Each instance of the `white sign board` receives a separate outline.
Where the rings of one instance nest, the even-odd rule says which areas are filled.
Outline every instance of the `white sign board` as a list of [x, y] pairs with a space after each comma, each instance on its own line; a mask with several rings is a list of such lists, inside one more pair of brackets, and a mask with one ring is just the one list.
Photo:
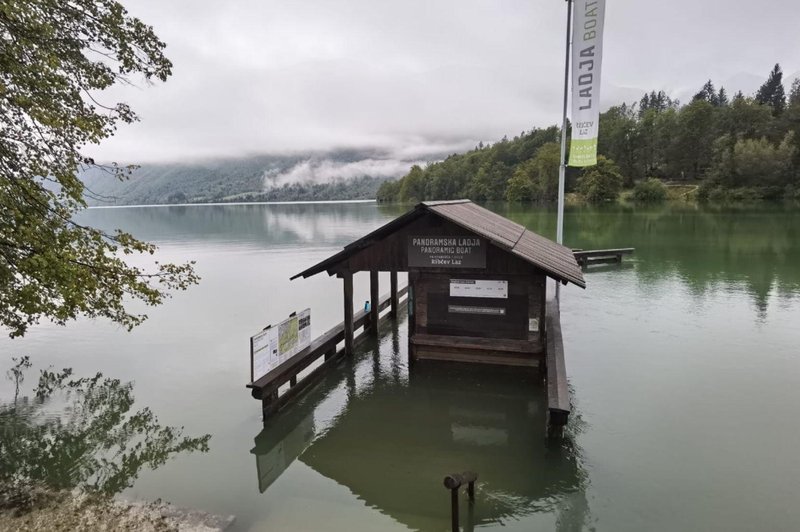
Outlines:
[[503, 280], [482, 280], [450, 279], [450, 297], [466, 297], [487, 298], [508, 299], [508, 282]]
[[285, 362], [295, 354], [309, 346], [311, 342], [311, 318], [310, 309], [306, 309], [301, 312], [292, 316], [275, 326], [269, 326], [251, 338], [251, 381], [254, 382]]

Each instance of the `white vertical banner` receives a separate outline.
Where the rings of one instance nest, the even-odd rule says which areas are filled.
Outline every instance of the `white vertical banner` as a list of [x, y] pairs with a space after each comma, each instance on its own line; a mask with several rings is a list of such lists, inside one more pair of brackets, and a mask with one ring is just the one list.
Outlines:
[[572, 131], [568, 166], [577, 167], [596, 165], [598, 131], [599, 127], [599, 111], [604, 18], [605, 10], [605, 0], [575, 0], [572, 39], [572, 58], [571, 63], [572, 77]]

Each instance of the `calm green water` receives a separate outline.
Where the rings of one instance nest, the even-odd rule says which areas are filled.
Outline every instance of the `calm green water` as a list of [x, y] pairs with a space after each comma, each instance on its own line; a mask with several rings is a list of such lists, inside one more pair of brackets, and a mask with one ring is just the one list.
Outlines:
[[[717, 209], [670, 206], [647, 209], [569, 209], [566, 218], [566, 244], [579, 248], [636, 247], [631, 264], [589, 270], [586, 291], [569, 286], [563, 291], [562, 316], [569, 377], [576, 408], [570, 429], [572, 440], [558, 447], [544, 445], [544, 393], [538, 381], [518, 372], [467, 368], [406, 367], [406, 323], [385, 327], [378, 343], [364, 344], [354, 361], [341, 366], [293, 406], [262, 428], [259, 407], [244, 387], [249, 378], [248, 337], [296, 310], [311, 306], [313, 331], [320, 332], [341, 320], [341, 283], [323, 276], [290, 282], [287, 278], [403, 212], [404, 207], [353, 203], [95, 209], [84, 214], [84, 221], [104, 227], [122, 227], [161, 246], [161, 260], [196, 260], [202, 283], [149, 313], [152, 319], [130, 334], [104, 321], [83, 320], [63, 328], [42, 324], [21, 341], [0, 340], [5, 367], [11, 355], [30, 354], [36, 367], [72, 367], [79, 376], [97, 372], [133, 382], [138, 405], [151, 407], [163, 424], [183, 425], [188, 435], [211, 433], [210, 452], [182, 455], [154, 471], [145, 471], [123, 497], [151, 499], [159, 497], [184, 506], [237, 516], [235, 530], [448, 530], [449, 494], [440, 484], [445, 473], [471, 468], [480, 474], [476, 505], [462, 520], [479, 530], [609, 530], [800, 530], [800, 417], [796, 411], [800, 397], [800, 210], [770, 206]], [[556, 232], [554, 211], [500, 204], [489, 207], [550, 237]], [[367, 277], [356, 276], [356, 302], [368, 299]], [[0, 384], [0, 396], [8, 400], [14, 390], [7, 380]]]

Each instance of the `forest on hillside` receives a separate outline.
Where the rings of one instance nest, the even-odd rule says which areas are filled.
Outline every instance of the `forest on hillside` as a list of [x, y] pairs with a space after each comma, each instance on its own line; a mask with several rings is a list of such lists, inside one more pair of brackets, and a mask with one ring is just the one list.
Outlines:
[[[89, 205], [134, 205], [221, 202], [345, 200], [375, 198], [379, 187], [385, 180], [385, 176], [368, 174], [371, 164], [364, 164], [364, 175], [347, 175], [347, 166], [386, 159], [387, 154], [370, 150], [343, 150], [327, 152], [246, 156], [180, 163], [154, 163], [135, 168], [126, 180], [115, 179], [103, 168], [95, 168], [82, 173], [81, 178], [86, 187], [85, 198]], [[343, 176], [334, 174], [329, 178], [314, 180], [312, 175], [304, 179], [281, 179], [282, 176], [301, 166], [312, 169], [319, 164], [328, 169], [344, 168]]]
[[[776, 64], [763, 84], [754, 95], [729, 94], [724, 87], [716, 88], [710, 79], [688, 103], [683, 105], [661, 91], [645, 94], [638, 103], [615, 105], [600, 115], [598, 165], [581, 170], [568, 168], [566, 191], [580, 194], [590, 201], [614, 200], [623, 189], [634, 187], [635, 197], [645, 199], [664, 198], [665, 182], [698, 185], [699, 198], [800, 199], [800, 79], [795, 79], [787, 96], [780, 66]], [[490, 145], [480, 144], [468, 153], [451, 155], [444, 160], [423, 167], [415, 166], [402, 179], [384, 182], [378, 192], [378, 201], [411, 201], [465, 198], [477, 200], [548, 201], [556, 198], [560, 155], [560, 127], [552, 126], [532, 130]]]

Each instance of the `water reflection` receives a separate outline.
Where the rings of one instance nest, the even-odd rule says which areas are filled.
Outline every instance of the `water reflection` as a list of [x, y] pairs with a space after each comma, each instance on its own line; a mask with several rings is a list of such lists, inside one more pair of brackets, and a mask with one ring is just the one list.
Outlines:
[[410, 372], [406, 366], [406, 331], [395, 326], [378, 344], [364, 346], [356, 360], [331, 373], [301, 401], [266, 423], [251, 452], [255, 457], [259, 491], [265, 492], [296, 459], [320, 474], [344, 486], [365, 503], [414, 530], [441, 530], [449, 523], [449, 492], [441, 485], [445, 474], [470, 469], [480, 474], [474, 509], [469, 516], [464, 504], [462, 520], [469, 519], [467, 529], [477, 526], [499, 526], [535, 513], [554, 514], [558, 530], [581, 529], [590, 517], [585, 495], [586, 475], [581, 465], [581, 456], [571, 439], [553, 446], [545, 441], [546, 402], [540, 376], [512, 369], [418, 363]]
[[[565, 214], [565, 242], [572, 247], [588, 249], [603, 249], [619, 247], [635, 247], [636, 274], [642, 284], [651, 287], [676, 278], [695, 295], [701, 297], [716, 290], [749, 294], [758, 319], [765, 320], [772, 295], [781, 300], [795, 299], [800, 291], [800, 209], [791, 205], [764, 204], [714, 206], [678, 204], [640, 207], [618, 205], [601, 207], [570, 207]], [[555, 232], [555, 217], [549, 209], [533, 209], [511, 204], [493, 204], [490, 208], [542, 234], [553, 236]]]
[[[7, 485], [23, 483], [28, 485], [43, 486], [56, 490], [69, 490], [76, 487], [104, 495], [114, 495], [131, 486], [144, 468], [155, 469], [179, 453], [208, 450], [209, 436], [193, 438], [183, 436], [180, 428], [161, 425], [149, 407], [134, 412], [133, 384], [98, 375], [88, 378], [73, 378], [71, 370], [58, 371], [42, 370], [32, 396], [15, 394], [14, 401], [0, 405], [0, 483]], [[29, 365], [18, 362], [9, 374], [14, 380], [18, 391]]]
[[[716, 289], [749, 293], [759, 319], [766, 316], [771, 294], [783, 299], [795, 297], [800, 289], [800, 268], [795, 267], [800, 259], [800, 211], [797, 207], [768, 204], [737, 206], [699, 206], [679, 203], [648, 207], [618, 205], [598, 207], [574, 206], [568, 208], [565, 217], [565, 242], [570, 246], [591, 249], [618, 247], [636, 247], [637, 278], [644, 284], [652, 285], [664, 280], [678, 279], [693, 293], [700, 297]], [[212, 205], [106, 209], [91, 209], [80, 214], [83, 222], [107, 229], [121, 227], [141, 238], [159, 243], [206, 244], [259, 248], [302, 247], [341, 247], [406, 211], [410, 205], [368, 203]], [[549, 207], [490, 202], [487, 207], [544, 235], [555, 237], [555, 211]]]
[[89, 209], [80, 213], [80, 221], [107, 230], [119, 227], [128, 230], [138, 238], [162, 243], [175, 242], [186, 243], [191, 241], [227, 245], [246, 245], [256, 247], [271, 247], [308, 245], [321, 246], [332, 245], [343, 246], [385, 222], [374, 203], [355, 202], [351, 203], [324, 203], [160, 206], [156, 207]]

